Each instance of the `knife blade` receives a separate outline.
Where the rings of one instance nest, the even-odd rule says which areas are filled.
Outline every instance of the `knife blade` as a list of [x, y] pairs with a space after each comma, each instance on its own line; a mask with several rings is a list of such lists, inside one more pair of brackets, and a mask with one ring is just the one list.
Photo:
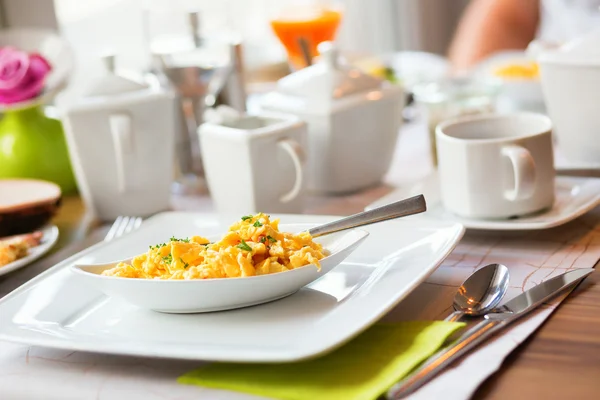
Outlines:
[[582, 280], [595, 270], [592, 268], [572, 270], [541, 283], [517, 296], [492, 312], [484, 316], [484, 320], [467, 331], [458, 339], [454, 343], [435, 354], [412, 374], [389, 389], [386, 395], [386, 399], [399, 399], [415, 391], [434, 377], [446, 367], [495, 333], [499, 331], [518, 319], [526, 315], [545, 302]]
[[548, 280], [528, 290], [497, 308], [494, 312], [486, 315], [485, 318], [490, 320], [497, 319], [508, 319], [522, 316], [534, 309], [545, 301], [554, 294], [560, 293], [561, 291], [575, 282], [581, 280], [595, 270], [591, 268], [589, 269], [577, 269], [563, 274]]

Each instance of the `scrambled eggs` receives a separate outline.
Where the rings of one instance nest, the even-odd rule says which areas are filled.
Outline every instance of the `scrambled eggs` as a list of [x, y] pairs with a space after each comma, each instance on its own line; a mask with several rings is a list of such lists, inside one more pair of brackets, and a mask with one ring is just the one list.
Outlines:
[[495, 75], [503, 78], [512, 79], [537, 79], [539, 76], [539, 68], [538, 63], [532, 62], [527, 64], [512, 64], [497, 68], [495, 71]]
[[322, 246], [314, 242], [310, 234], [306, 232], [295, 234], [280, 232], [278, 228], [279, 220], [271, 221], [268, 215], [261, 214], [245, 216], [231, 226], [228, 232], [220, 241], [211, 244], [208, 239], [198, 236], [182, 239], [171, 238], [169, 242], [151, 246], [147, 252], [132, 259], [131, 264], [119, 263], [116, 267], [104, 271], [102, 275], [132, 278], [159, 279], [200, 279], [242, 277], [277, 273], [313, 264], [320, 268], [319, 260], [325, 257]]

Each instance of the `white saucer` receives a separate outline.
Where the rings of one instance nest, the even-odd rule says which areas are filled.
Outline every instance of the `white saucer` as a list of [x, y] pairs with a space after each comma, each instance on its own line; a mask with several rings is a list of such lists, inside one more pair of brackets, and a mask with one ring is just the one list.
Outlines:
[[535, 230], [552, 228], [569, 222], [583, 215], [600, 204], [600, 178], [561, 176], [556, 176], [556, 201], [551, 209], [542, 212], [513, 219], [497, 220], [469, 219], [455, 215], [444, 209], [441, 203], [438, 176], [434, 173], [421, 182], [410, 187], [400, 188], [379, 199], [365, 208], [367, 210], [419, 194], [424, 194], [429, 211], [409, 218], [427, 218], [459, 223], [463, 225], [468, 229], [493, 230]]

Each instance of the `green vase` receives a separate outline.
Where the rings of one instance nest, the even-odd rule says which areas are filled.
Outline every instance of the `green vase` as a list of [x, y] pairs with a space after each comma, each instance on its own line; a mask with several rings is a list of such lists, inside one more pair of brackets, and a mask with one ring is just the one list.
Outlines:
[[61, 122], [45, 115], [40, 105], [34, 107], [12, 110], [5, 110], [0, 122], [0, 178], [28, 178], [45, 180], [53, 182], [59, 185], [63, 194], [71, 194], [77, 191], [76, 182], [72, 170]]

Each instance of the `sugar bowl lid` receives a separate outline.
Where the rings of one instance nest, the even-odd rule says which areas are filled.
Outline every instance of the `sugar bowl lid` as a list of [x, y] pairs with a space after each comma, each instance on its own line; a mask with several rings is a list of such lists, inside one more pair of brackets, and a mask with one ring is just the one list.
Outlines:
[[592, 66], [596, 67], [600, 65], [600, 27], [589, 32], [570, 41], [555, 49], [551, 49], [544, 51], [539, 51], [539, 55], [538, 59], [541, 63], [570, 65], [571, 66]]
[[339, 52], [331, 42], [323, 42], [318, 47], [320, 55], [318, 63], [295, 72], [279, 80], [277, 86], [277, 91], [282, 94], [306, 98], [325, 100], [336, 100], [357, 93], [380, 89], [383, 81], [364, 73], [358, 69], [341, 65], [339, 61]]

